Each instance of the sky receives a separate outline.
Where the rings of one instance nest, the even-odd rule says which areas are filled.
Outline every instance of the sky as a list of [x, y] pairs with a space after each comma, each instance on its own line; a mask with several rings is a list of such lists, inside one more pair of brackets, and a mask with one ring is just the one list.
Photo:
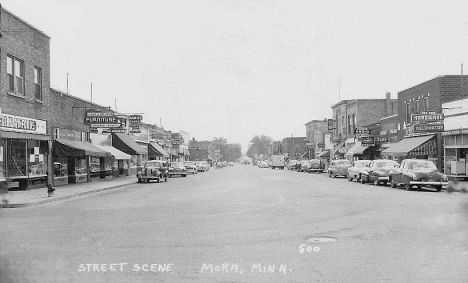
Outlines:
[[332, 117], [331, 106], [342, 99], [383, 99], [388, 91], [396, 99], [399, 92], [441, 75], [461, 75], [461, 64], [468, 64], [468, 1], [339, 1], [335, 0], [321, 1], [266, 0], [260, 1], [220, 1], [82, 0], [2, 0], [2, 6], [51, 37], [51, 87], [66, 92], [68, 75], [68, 93], [91, 101], [91, 83], [93, 102], [124, 113], [143, 113], [143, 122], [160, 125], [173, 132], [184, 131], [197, 140], [210, 140], [216, 137], [225, 137], [229, 143], [241, 143], [243, 152], [247, 151], [249, 141], [256, 135], [266, 135], [277, 141], [290, 136], [306, 136], [305, 122]]

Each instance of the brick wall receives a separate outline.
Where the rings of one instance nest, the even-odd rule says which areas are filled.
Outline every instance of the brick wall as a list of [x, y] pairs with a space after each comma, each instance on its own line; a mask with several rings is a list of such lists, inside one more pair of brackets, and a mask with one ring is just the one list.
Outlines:
[[[3, 37], [0, 40], [0, 106], [3, 113], [37, 119], [46, 120], [48, 125], [50, 125], [49, 116], [50, 109], [49, 104], [50, 99], [49, 95], [50, 81], [50, 38], [46, 35], [23, 21], [18, 17], [2, 8], [1, 28]], [[24, 62], [24, 96], [14, 95], [8, 91], [7, 58], [8, 54]], [[35, 67], [41, 68], [42, 72], [42, 101], [36, 101], [35, 93], [34, 72]], [[51, 132], [48, 126], [47, 133]], [[22, 30], [20, 33], [16, 30]]]

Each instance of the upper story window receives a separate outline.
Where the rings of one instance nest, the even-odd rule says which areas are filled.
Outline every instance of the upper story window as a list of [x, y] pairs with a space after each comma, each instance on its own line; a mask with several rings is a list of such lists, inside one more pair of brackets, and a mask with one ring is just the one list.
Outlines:
[[410, 103], [406, 103], [406, 123], [410, 123], [411, 121], [411, 114]]
[[352, 120], [353, 126], [352, 133], [354, 133], [356, 126], [356, 116], [354, 112], [352, 115]]
[[351, 115], [348, 115], [348, 134], [352, 134], [352, 123], [353, 125], [352, 117]]
[[424, 110], [428, 110], [429, 108], [429, 97], [427, 97], [423, 99], [423, 108]]
[[38, 67], [35, 67], [34, 70], [34, 74], [35, 92], [35, 96], [36, 100], [42, 100], [42, 69]]
[[419, 113], [420, 111], [420, 101], [418, 100], [417, 99], [414, 103], [414, 105], [415, 113]]
[[8, 85], [8, 89], [9, 91], [17, 94], [24, 95], [24, 63], [23, 61], [16, 58], [8, 55], [7, 58], [7, 63]]

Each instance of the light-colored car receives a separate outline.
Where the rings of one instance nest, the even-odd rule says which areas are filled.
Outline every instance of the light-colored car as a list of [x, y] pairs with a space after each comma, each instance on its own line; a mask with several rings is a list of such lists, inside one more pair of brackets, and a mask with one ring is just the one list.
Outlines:
[[364, 169], [367, 165], [371, 163], [371, 160], [356, 160], [358, 161], [354, 161], [351, 166], [347, 170], [347, 178], [349, 181], [353, 181], [354, 180], [357, 182], [361, 181], [360, 180], [360, 171]]
[[192, 161], [185, 161], [184, 165], [186, 168], [187, 173], [197, 174], [198, 172], [198, 167], [196, 163]]
[[204, 172], [208, 171], [210, 167], [208, 163], [209, 162], [203, 161], [195, 161], [195, 163], [197, 166], [199, 172]]
[[263, 161], [258, 163], [258, 168], [269, 168], [269, 165], [267, 161]]
[[351, 168], [351, 163], [349, 160], [345, 159], [340, 159], [338, 160], [332, 160], [330, 164], [328, 169], [329, 177], [345, 176], [347, 176], [347, 170], [350, 166]]
[[429, 160], [417, 159], [404, 159], [398, 168], [394, 168], [390, 172], [390, 177], [391, 187], [394, 188], [400, 184], [404, 185], [407, 190], [412, 190], [415, 185], [419, 189], [424, 186], [430, 186], [436, 189], [436, 191], [441, 191], [443, 186], [448, 184], [448, 179], [446, 175], [438, 171], [437, 167], [433, 162]]
[[186, 167], [185, 167], [183, 162], [172, 162], [169, 167], [168, 174], [169, 177], [171, 177], [174, 175], [180, 175], [184, 177], [186, 177], [187, 176]]
[[310, 168], [310, 164], [309, 160], [301, 160], [300, 162], [299, 160], [300, 168], [298, 164], [297, 168], [298, 166], [298, 172], [308, 172], [309, 168]]
[[228, 165], [229, 166], [234, 166], [234, 163], [233, 162], [229, 162]]
[[325, 164], [320, 161], [322, 160], [316, 159], [313, 159], [309, 160], [309, 167], [307, 171], [308, 172], [310, 173], [311, 172], [323, 173], [324, 171], [324, 166]]
[[296, 164], [300, 161], [296, 160], [289, 160], [287, 164], [287, 169], [289, 170], [293, 170], [297, 169], [296, 166]]

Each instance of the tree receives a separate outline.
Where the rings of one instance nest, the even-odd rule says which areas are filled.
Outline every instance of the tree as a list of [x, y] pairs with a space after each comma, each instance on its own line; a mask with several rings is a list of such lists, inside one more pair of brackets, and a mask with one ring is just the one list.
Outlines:
[[211, 145], [209, 151], [213, 157], [213, 158], [217, 159], [221, 161], [234, 161], [237, 159], [241, 157], [241, 146], [238, 144], [228, 144], [226, 139], [222, 137], [220, 138], [216, 138], [216, 137], [212, 140]]
[[257, 135], [252, 138], [252, 139], [249, 144], [249, 148], [247, 152], [247, 156], [251, 158], [255, 159], [255, 155], [260, 156], [258, 155], [269, 156], [271, 155], [271, 148], [273, 140], [271, 137], [263, 135], [259, 136]]

